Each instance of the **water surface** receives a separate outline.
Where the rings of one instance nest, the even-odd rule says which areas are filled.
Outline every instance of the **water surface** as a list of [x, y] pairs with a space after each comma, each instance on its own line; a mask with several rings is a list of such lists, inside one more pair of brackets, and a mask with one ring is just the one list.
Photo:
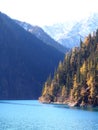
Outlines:
[[68, 106], [64, 105], [56, 105], [42, 104], [37, 101], [27, 100], [26, 101], [22, 100], [8, 100], [1, 100], [0, 103], [0, 130], [98, 130], [98, 109], [96, 108], [83, 109], [75, 108], [69, 108]]

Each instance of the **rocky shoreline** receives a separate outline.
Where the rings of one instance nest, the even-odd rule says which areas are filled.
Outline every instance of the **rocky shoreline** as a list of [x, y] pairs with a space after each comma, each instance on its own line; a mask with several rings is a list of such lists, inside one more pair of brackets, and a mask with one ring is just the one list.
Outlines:
[[70, 101], [67, 99], [64, 101], [55, 101], [55, 102], [50, 100], [48, 97], [48, 99], [45, 97], [41, 96], [40, 98], [39, 96], [39, 102], [43, 103], [44, 104], [54, 104], [67, 105], [70, 107], [82, 107], [86, 108], [91, 107], [98, 107], [97, 105], [95, 105], [83, 102], [82, 100], [81, 102], [81, 99], [77, 101]]

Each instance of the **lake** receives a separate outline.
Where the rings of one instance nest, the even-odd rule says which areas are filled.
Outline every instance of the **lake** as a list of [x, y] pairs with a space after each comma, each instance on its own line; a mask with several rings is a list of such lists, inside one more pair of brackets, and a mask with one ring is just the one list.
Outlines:
[[81, 109], [79, 108], [69, 108], [68, 106], [64, 105], [43, 104], [42, 104], [35, 100], [1, 100], [0, 103], [0, 130], [98, 130], [98, 108]]

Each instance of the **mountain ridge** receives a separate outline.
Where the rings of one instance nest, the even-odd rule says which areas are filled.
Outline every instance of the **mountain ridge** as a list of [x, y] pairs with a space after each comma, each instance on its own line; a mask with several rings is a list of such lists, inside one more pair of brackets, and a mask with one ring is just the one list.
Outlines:
[[37, 37], [37, 38], [41, 40], [47, 44], [55, 48], [61, 52], [65, 54], [68, 50], [67, 48], [66, 48], [62, 45], [57, 42], [46, 33], [42, 28], [38, 26], [34, 26], [25, 22], [21, 22], [21, 21], [16, 20], [14, 21], [26, 30]]
[[25, 30], [21, 27], [13, 20], [10, 17], [3, 13], [0, 13], [0, 94], [0, 99], [37, 99], [41, 92], [41, 90], [43, 83], [47, 77], [50, 73], [52, 74], [54, 69], [57, 67], [59, 60], [63, 60], [64, 54], [60, 52], [51, 46], [48, 45], [43, 42], [30, 33]]

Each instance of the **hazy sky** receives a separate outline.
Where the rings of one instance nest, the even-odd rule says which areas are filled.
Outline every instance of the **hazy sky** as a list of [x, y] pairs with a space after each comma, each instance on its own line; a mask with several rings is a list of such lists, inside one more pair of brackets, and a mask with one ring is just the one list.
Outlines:
[[98, 0], [0, 0], [0, 11], [7, 14], [8, 15], [13, 18], [20, 20], [25, 21], [34, 25], [38, 25], [40, 26], [52, 24], [59, 22], [62, 22], [72, 20], [79, 20], [81, 18], [85, 17], [89, 14], [93, 12], [98, 12]]

